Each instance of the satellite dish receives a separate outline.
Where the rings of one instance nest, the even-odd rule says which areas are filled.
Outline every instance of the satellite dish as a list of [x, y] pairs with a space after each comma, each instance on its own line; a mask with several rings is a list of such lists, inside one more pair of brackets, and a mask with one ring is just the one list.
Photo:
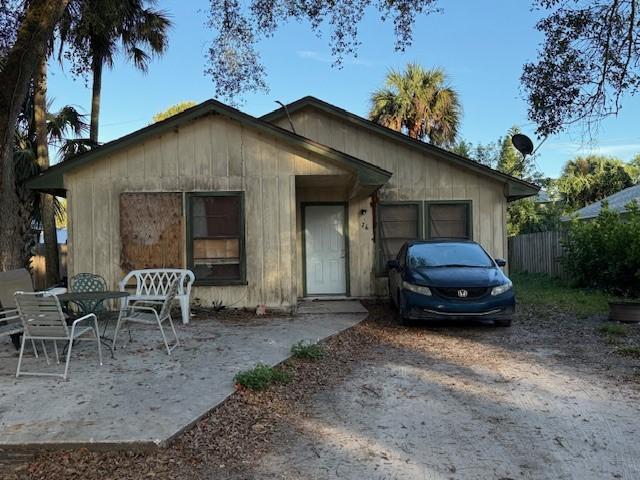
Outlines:
[[524, 134], [516, 134], [512, 136], [512, 143], [517, 150], [525, 157], [531, 154], [534, 150], [534, 146], [532, 140]]

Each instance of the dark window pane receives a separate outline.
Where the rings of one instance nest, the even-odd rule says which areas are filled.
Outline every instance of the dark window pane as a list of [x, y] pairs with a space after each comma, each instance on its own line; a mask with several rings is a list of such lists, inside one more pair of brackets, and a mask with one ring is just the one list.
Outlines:
[[214, 197], [194, 197], [192, 206], [193, 222], [193, 231], [194, 237], [209, 237], [240, 236], [240, 211], [241, 205], [239, 196], [216, 196]]
[[434, 204], [429, 206], [429, 226], [430, 238], [470, 238], [469, 225], [469, 209], [467, 204]]
[[212, 280], [217, 281], [232, 280], [236, 280], [240, 279], [241, 273], [239, 264], [224, 264], [220, 265], [210, 264], [202, 264], [200, 265], [195, 265], [194, 270], [194, 274], [198, 280]]
[[191, 265], [197, 280], [222, 281], [242, 280], [242, 263], [244, 256], [242, 245], [242, 200], [239, 195], [192, 196], [191, 198], [191, 233], [193, 238], [191, 248]]

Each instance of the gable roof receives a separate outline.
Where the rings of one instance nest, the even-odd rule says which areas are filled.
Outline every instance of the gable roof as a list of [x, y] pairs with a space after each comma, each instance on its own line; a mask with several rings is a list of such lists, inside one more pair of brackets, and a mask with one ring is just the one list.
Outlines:
[[311, 153], [319, 155], [356, 173], [359, 184], [363, 186], [381, 186], [387, 182], [392, 173], [372, 164], [309, 139], [247, 114], [213, 99], [209, 100], [164, 120], [148, 126], [55, 165], [29, 180], [26, 185], [32, 189], [61, 195], [65, 192], [63, 178], [64, 173], [136, 144], [149, 138], [169, 132], [189, 122], [207, 115], [221, 115], [239, 122], [243, 125], [302, 149]]
[[607, 202], [610, 210], [619, 213], [624, 213], [628, 204], [635, 201], [640, 204], [640, 183], [617, 192], [599, 201], [590, 204], [576, 211], [570, 215], [562, 217], [562, 221], [568, 221], [574, 218], [583, 219], [588, 219], [597, 217], [602, 209], [603, 202]]
[[433, 156], [463, 167], [471, 169], [478, 173], [506, 183], [509, 188], [507, 197], [509, 201], [534, 195], [540, 190], [539, 186], [510, 175], [505, 174], [480, 163], [423, 141], [416, 140], [402, 133], [383, 126], [312, 96], [306, 96], [287, 105], [286, 109], [282, 107], [262, 116], [261, 119], [270, 122], [276, 121], [287, 117], [287, 112], [292, 113], [307, 107], [313, 107], [331, 115], [339, 117], [347, 122], [369, 130], [379, 135], [402, 143], [412, 148], [420, 150]]

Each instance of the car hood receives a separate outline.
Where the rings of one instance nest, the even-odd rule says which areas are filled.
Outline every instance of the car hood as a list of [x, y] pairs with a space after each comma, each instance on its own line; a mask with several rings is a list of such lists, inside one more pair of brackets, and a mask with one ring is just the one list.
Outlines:
[[450, 267], [425, 267], [412, 270], [411, 274], [415, 283], [429, 286], [440, 287], [488, 287], [503, 284], [509, 280], [507, 278], [499, 268]]

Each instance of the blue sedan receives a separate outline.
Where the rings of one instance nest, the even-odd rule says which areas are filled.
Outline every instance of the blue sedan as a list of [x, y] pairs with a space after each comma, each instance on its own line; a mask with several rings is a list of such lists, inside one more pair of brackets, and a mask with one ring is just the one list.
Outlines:
[[392, 303], [397, 307], [400, 323], [412, 320], [480, 318], [494, 320], [495, 324], [501, 326], [509, 326], [515, 310], [515, 296], [511, 282], [500, 268], [507, 263], [501, 259], [493, 259], [477, 242], [462, 240], [439, 240], [435, 241], [414, 241], [405, 243], [399, 252], [396, 259], [388, 262], [389, 278], [389, 292]]

